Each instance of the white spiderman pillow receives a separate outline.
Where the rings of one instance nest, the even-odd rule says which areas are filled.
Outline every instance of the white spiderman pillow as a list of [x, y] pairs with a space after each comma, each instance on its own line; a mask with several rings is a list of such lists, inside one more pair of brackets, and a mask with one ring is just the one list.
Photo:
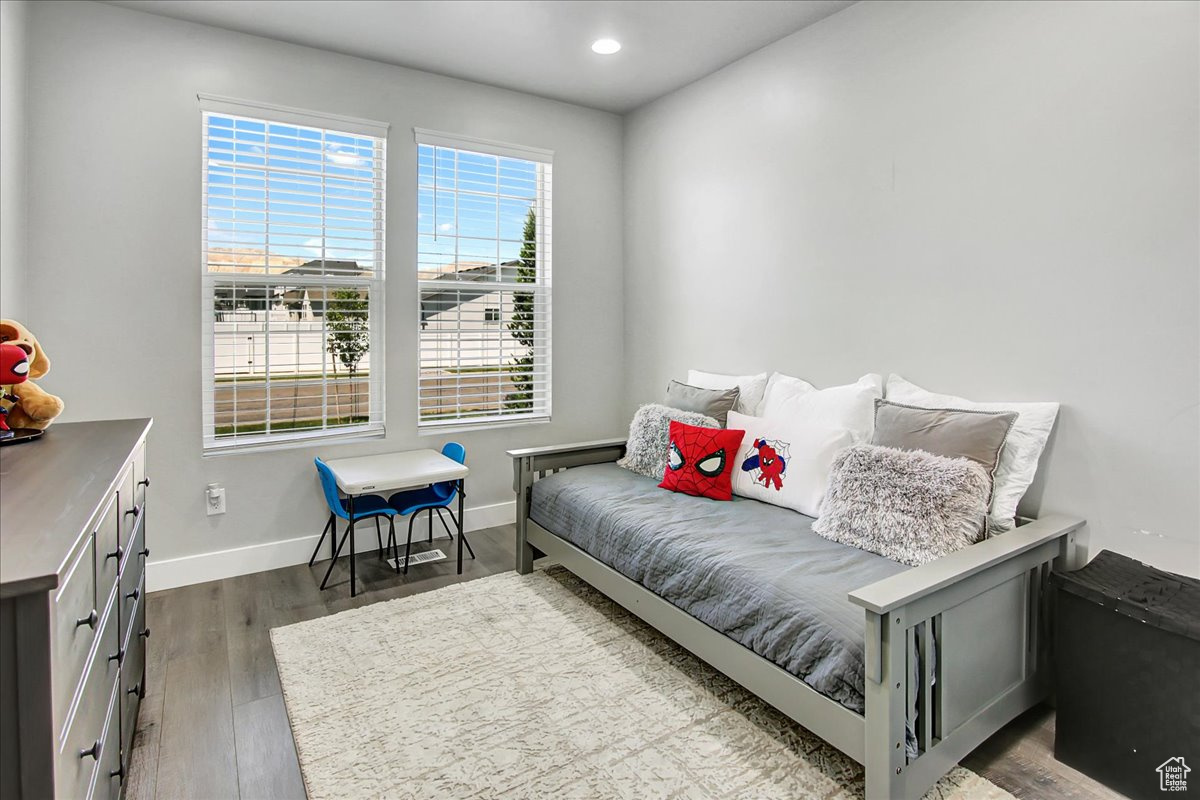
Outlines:
[[730, 411], [727, 426], [747, 431], [736, 459], [733, 480], [733, 494], [789, 508], [812, 517], [818, 516], [833, 459], [839, 451], [855, 442], [852, 432], [823, 423], [806, 423], [804, 419], [790, 418], [769, 419], [749, 416]]

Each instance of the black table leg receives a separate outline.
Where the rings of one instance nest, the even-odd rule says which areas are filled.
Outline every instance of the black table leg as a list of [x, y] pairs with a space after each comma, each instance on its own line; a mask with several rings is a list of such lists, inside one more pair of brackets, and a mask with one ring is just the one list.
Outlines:
[[356, 595], [355, 578], [355, 540], [354, 542], [355, 522], [354, 495], [351, 495], [348, 500], [348, 511], [350, 519], [349, 526], [349, 548], [350, 570], [350, 594], [352, 598]]
[[458, 487], [458, 519], [457, 519], [459, 534], [457, 554], [457, 574], [461, 575], [463, 570], [464, 518], [463, 514], [464, 502], [463, 492], [464, 490], [464, 480], [459, 478]]

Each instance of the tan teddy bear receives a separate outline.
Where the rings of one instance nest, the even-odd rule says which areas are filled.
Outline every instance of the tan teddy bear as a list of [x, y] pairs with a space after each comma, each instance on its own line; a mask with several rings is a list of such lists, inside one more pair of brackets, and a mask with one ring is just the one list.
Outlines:
[[63, 401], [58, 397], [44, 391], [33, 383], [33, 379], [41, 378], [49, 371], [51, 364], [34, 335], [20, 323], [4, 318], [0, 323], [0, 342], [17, 345], [26, 351], [30, 358], [28, 376], [29, 380], [22, 383], [4, 387], [4, 393], [18, 398], [10, 410], [7, 419], [10, 428], [29, 428], [45, 430], [64, 409]]

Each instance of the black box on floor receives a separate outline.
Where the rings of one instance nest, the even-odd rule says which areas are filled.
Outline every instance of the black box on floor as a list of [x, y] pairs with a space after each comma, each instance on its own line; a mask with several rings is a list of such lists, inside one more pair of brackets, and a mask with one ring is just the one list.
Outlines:
[[1200, 580], [1165, 572], [1116, 553], [1102, 551], [1080, 571], [1052, 574], [1055, 591], [1056, 758], [1131, 798], [1163, 798], [1163, 791], [1200, 793]]

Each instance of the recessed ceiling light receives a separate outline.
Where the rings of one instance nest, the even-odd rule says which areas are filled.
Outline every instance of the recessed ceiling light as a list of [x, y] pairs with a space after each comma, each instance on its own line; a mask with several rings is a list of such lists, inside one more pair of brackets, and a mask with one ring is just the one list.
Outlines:
[[591, 46], [592, 51], [601, 55], [609, 55], [617, 53], [621, 49], [621, 45], [618, 41], [608, 38], [603, 38], [595, 41]]

